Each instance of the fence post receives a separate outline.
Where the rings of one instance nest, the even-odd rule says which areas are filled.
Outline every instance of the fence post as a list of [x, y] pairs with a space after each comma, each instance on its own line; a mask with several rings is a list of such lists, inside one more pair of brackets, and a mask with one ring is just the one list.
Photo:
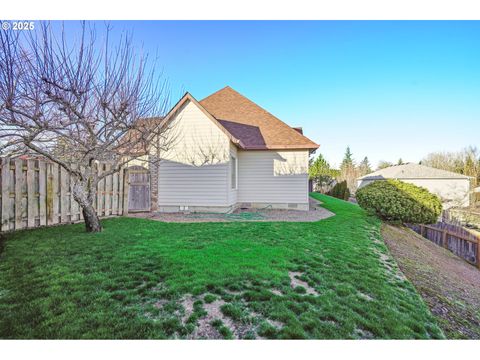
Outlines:
[[35, 160], [31, 159], [27, 159], [27, 173], [26, 171], [27, 178], [27, 227], [32, 228], [30, 227], [35, 227], [35, 210], [37, 207], [38, 202], [37, 195], [35, 192]]
[[15, 166], [15, 230], [23, 228], [22, 204], [23, 196], [23, 185], [24, 181], [23, 170], [23, 160], [20, 158], [16, 158], [14, 162]]
[[[104, 213], [104, 207], [105, 203], [104, 201], [105, 197], [104, 190], [105, 178], [99, 180], [97, 186], [97, 214], [100, 218]], [[97, 166], [97, 170], [98, 176], [101, 176], [104, 171], [103, 172], [104, 163], [98, 163]]]
[[118, 175], [118, 209], [117, 214], [119, 215], [124, 215], [123, 204], [124, 180], [124, 168], [122, 167]]
[[477, 266], [479, 270], [480, 268], [480, 235], [479, 237], [478, 235], [477, 240], [476, 254]]
[[10, 220], [11, 222], [10, 215], [11, 206], [10, 193], [10, 185], [11, 181], [10, 176], [10, 158], [5, 157], [1, 159], [2, 161], [2, 180], [1, 187], [2, 197], [2, 201], [1, 208], [2, 206], [1, 217], [1, 230], [6, 231], [10, 229]]
[[115, 215], [119, 214], [118, 209], [118, 193], [119, 188], [118, 186], [119, 172], [115, 172], [117, 173], [112, 174], [112, 186], [111, 207], [111, 215]]
[[129, 190], [129, 176], [130, 172], [129, 172], [128, 168], [124, 171], [123, 188], [123, 214], [126, 215], [128, 214], [128, 208]]
[[56, 224], [59, 223], [59, 204], [60, 204], [58, 195], [59, 193], [59, 166], [57, 163], [53, 163], [52, 166], [52, 224]]
[[70, 199], [69, 175], [67, 171], [61, 165], [60, 170], [60, 211], [60, 215], [61, 223], [67, 223], [69, 219], [68, 218], [70, 212]]
[[43, 161], [44, 160], [39, 160], [39, 211], [40, 225], [43, 226], [47, 224], [46, 217], [47, 217], [46, 208], [46, 201], [47, 187], [46, 183], [47, 169], [47, 162]]
[[[106, 216], [110, 216], [111, 212], [112, 197], [111, 193], [112, 191], [112, 187], [113, 175], [108, 175], [110, 176], [105, 177], [104, 181], [104, 215]], [[110, 171], [111, 167], [109, 163], [105, 164], [105, 170], [106, 172]]]
[[442, 232], [442, 243], [444, 248], [448, 249], [447, 234], [447, 230], [444, 228]]
[[426, 229], [422, 223], [420, 226], [420, 233], [422, 237], [425, 237], [425, 231]]

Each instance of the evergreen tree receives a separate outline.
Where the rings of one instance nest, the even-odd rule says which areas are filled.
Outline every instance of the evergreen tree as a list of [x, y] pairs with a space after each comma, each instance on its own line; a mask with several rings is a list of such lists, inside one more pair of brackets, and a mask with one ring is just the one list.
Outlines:
[[347, 146], [345, 154], [340, 167], [341, 170], [346, 168], [350, 168], [354, 166], [353, 154], [352, 153], [349, 146]]
[[334, 171], [330, 167], [330, 165], [322, 155], [323, 154], [319, 154], [317, 158], [313, 161], [311, 163], [309, 167], [309, 178], [314, 181], [314, 191], [326, 192], [330, 186], [333, 182], [334, 178]]
[[363, 176], [372, 172], [372, 169], [368, 159], [368, 157], [365, 157], [360, 163], [358, 167], [359, 176]]
[[346, 151], [344, 157], [340, 166], [340, 175], [339, 180], [345, 180], [350, 193], [354, 193], [356, 189], [356, 180], [358, 176], [358, 171], [355, 165], [352, 153], [349, 146], [347, 146]]
[[311, 179], [322, 175], [330, 175], [330, 166], [328, 162], [325, 159], [322, 154], [319, 154], [317, 158], [313, 161], [311, 163], [309, 169], [309, 175]]

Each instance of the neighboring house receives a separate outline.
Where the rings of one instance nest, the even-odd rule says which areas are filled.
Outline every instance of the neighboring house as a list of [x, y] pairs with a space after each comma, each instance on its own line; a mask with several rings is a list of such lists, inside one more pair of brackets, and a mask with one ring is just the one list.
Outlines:
[[452, 172], [429, 167], [422, 165], [411, 163], [401, 165], [397, 165], [385, 168], [366, 175], [357, 179], [357, 186], [360, 188], [369, 184], [374, 181], [393, 179], [399, 180], [423, 187], [436, 194], [441, 198], [444, 208], [455, 207], [464, 207], [469, 206], [472, 189], [472, 178], [467, 176]]
[[189, 92], [178, 102], [161, 122], [170, 124], [169, 136], [176, 139], [167, 151], [157, 155], [161, 160], [157, 168], [150, 167], [151, 187], [151, 210], [163, 212], [194, 211], [210, 211], [227, 212], [239, 207], [263, 207], [308, 210], [308, 162], [310, 153], [314, 152], [319, 146], [302, 134], [301, 128], [292, 128], [230, 87], [226, 87], [198, 102]]

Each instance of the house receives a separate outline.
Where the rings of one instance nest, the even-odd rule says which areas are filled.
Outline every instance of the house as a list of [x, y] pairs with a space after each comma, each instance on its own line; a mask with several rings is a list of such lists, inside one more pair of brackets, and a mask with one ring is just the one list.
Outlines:
[[465, 207], [470, 205], [470, 198], [472, 191], [472, 178], [461, 174], [412, 163], [397, 165], [388, 167], [363, 176], [357, 179], [357, 187], [360, 188], [369, 184], [374, 181], [390, 179], [400, 180], [409, 183], [426, 188], [431, 192], [438, 195], [442, 201], [444, 208], [457, 207]]
[[308, 189], [308, 156], [320, 146], [304, 136], [301, 128], [291, 127], [233, 89], [227, 86], [198, 102], [190, 93], [185, 94], [162, 121], [166, 124], [170, 124], [169, 136], [175, 140], [167, 150], [157, 155], [161, 160], [156, 167], [150, 167], [151, 210], [160, 212], [201, 211], [227, 212], [239, 207], [292, 209], [301, 210], [309, 210]]

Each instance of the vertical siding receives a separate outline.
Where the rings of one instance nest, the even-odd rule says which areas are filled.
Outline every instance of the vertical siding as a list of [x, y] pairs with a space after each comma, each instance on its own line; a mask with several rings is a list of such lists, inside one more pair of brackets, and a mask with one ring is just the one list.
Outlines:
[[244, 151], [238, 150], [238, 171], [239, 175], [238, 182], [238, 202], [292, 203], [308, 203], [308, 150], [276, 151]]
[[173, 126], [171, 131], [176, 140], [168, 152], [161, 155], [163, 159], [159, 165], [158, 194], [158, 206], [227, 206], [229, 202], [229, 162], [230, 140], [195, 104], [188, 102], [180, 111], [172, 121]]

